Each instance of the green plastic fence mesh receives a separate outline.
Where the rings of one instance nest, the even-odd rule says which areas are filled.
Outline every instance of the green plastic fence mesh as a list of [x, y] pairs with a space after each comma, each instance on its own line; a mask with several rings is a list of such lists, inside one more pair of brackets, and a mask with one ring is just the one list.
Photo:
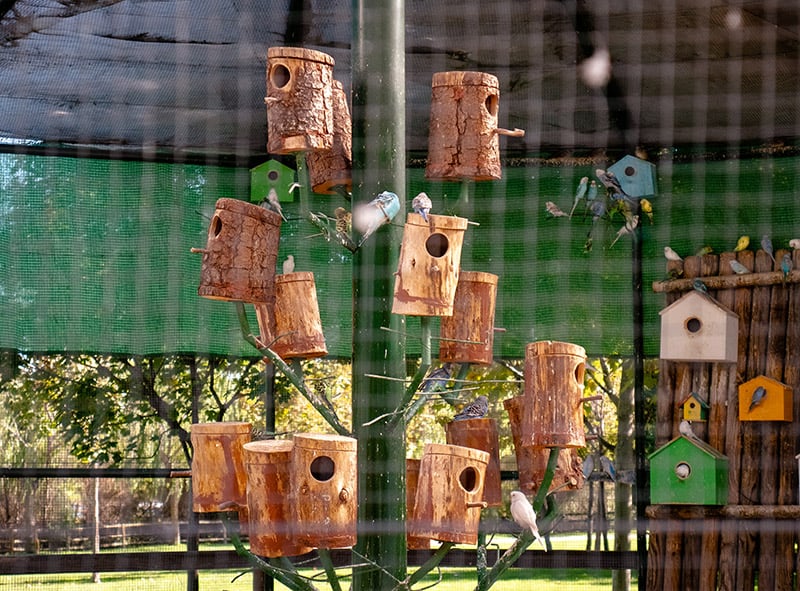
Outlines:
[[[233, 304], [197, 297], [201, 257], [189, 248], [205, 246], [208, 224], [218, 197], [249, 198], [249, 170], [219, 167], [0, 154], [0, 302], [0, 347], [36, 352], [78, 351], [142, 355], [181, 352], [252, 356], [258, 353], [242, 340]], [[626, 235], [610, 246], [622, 222], [621, 217], [595, 224], [591, 253], [583, 248], [593, 220], [579, 207], [572, 219], [548, 216], [544, 204], [551, 200], [568, 212], [580, 176], [594, 176], [595, 163], [584, 166], [507, 166], [501, 181], [474, 183], [464, 201], [460, 184], [426, 182], [422, 168], [409, 169], [407, 208], [416, 192], [424, 189], [434, 200], [434, 213], [461, 215], [477, 223], [466, 230], [461, 268], [499, 275], [496, 327], [495, 353], [499, 356], [523, 357], [525, 343], [537, 340], [563, 340], [583, 345], [589, 354], [631, 354], [633, 336], [631, 238]], [[763, 234], [770, 235], [777, 248], [785, 248], [789, 239], [799, 235], [800, 201], [796, 198], [800, 157], [679, 162], [666, 156], [657, 162], [658, 194], [651, 198], [655, 218], [642, 224], [646, 355], [658, 355], [659, 315], [665, 296], [651, 292], [652, 282], [665, 278], [664, 245], [669, 245], [685, 256], [708, 244], [717, 252], [732, 250], [738, 236], [749, 233], [755, 246]], [[289, 252], [296, 257], [296, 271], [314, 271], [322, 321], [330, 356], [350, 357], [351, 295], [350, 253], [319, 235], [294, 202], [283, 204], [289, 221], [283, 224], [278, 266]], [[332, 215], [335, 207], [348, 205], [340, 196], [313, 196], [311, 210]], [[418, 352], [418, 320], [408, 318], [408, 352]]]

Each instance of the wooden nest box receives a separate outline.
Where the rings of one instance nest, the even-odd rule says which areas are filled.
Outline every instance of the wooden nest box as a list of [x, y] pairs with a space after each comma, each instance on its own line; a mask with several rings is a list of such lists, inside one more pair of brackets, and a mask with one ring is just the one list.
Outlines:
[[205, 249], [192, 249], [203, 254], [198, 292], [200, 296], [211, 299], [257, 303], [272, 302], [274, 298], [274, 279], [280, 235], [281, 218], [279, 214], [250, 203], [236, 199], [222, 198], [216, 202], [216, 209], [209, 226]]
[[291, 466], [293, 442], [285, 440], [262, 440], [244, 444], [244, 460], [247, 473], [247, 501], [249, 520], [248, 533], [251, 553], [266, 557], [297, 556], [310, 552], [312, 548], [298, 543], [292, 531], [291, 507], [289, 503]]
[[270, 47], [268, 51], [268, 58], [266, 78], [267, 94], [265, 100], [267, 107], [268, 139], [267, 151], [274, 154], [287, 154], [320, 150], [329, 150], [333, 147], [334, 129], [333, 69], [334, 60], [330, 55], [314, 50], [292, 47]]
[[210, 422], [206, 423], [196, 423], [191, 426], [190, 436], [193, 449], [191, 472], [192, 483], [193, 511], [201, 513], [222, 511], [225, 503], [233, 503], [243, 508], [247, 505], [246, 492], [247, 480], [244, 465], [244, 445], [250, 441], [252, 436], [251, 424], [244, 422]]
[[501, 487], [501, 479], [499, 449], [499, 439], [497, 421], [491, 418], [476, 418], [452, 421], [446, 425], [446, 440], [448, 444], [486, 451], [488, 455], [488, 462], [486, 467], [483, 497], [488, 506], [501, 506], [503, 502]]
[[[409, 518], [413, 515], [414, 505], [415, 501], [421, 463], [421, 459], [406, 458], [406, 513]], [[430, 549], [430, 539], [411, 535], [409, 527], [407, 527], [406, 543], [409, 550], [416, 549]]]
[[483, 500], [483, 493], [486, 467], [489, 460], [489, 454], [483, 451], [454, 445], [426, 444], [421, 463], [413, 514], [410, 521], [410, 532], [412, 536], [472, 545], [476, 544], [481, 511], [486, 505]]
[[270, 348], [283, 359], [300, 358], [306, 359], [322, 357], [328, 354], [322, 327], [313, 272], [293, 272], [293, 273], [278, 275], [275, 279], [275, 304], [272, 310], [275, 319], [269, 318], [269, 309], [261, 308], [257, 316], [262, 335], [271, 335], [273, 342]]
[[741, 384], [738, 388], [739, 421], [774, 421], [793, 422], [793, 391], [791, 387], [777, 380], [761, 375]]
[[728, 497], [728, 458], [701, 440], [679, 436], [650, 455], [650, 485], [651, 503], [658, 504], [726, 505]]
[[698, 362], [713, 362], [736, 363], [738, 353], [738, 316], [733, 312], [709, 296], [692, 290], [661, 311], [660, 355], [662, 359], [675, 361]]
[[392, 313], [415, 316], [452, 316], [456, 290], [459, 278], [461, 254], [464, 234], [468, 223], [468, 219], [451, 216], [429, 215], [427, 224], [420, 214], [409, 213], [405, 224], [394, 288]]
[[469, 363], [488, 365], [493, 362], [493, 351], [495, 310], [498, 276], [489, 273], [466, 271], [461, 271], [455, 293], [452, 315], [441, 319], [439, 359], [444, 362]]
[[306, 546], [324, 548], [339, 548], [353, 546], [356, 541], [357, 491], [357, 477], [356, 440], [349, 437], [324, 434], [294, 434], [290, 499], [295, 542]]
[[352, 186], [352, 124], [347, 99], [340, 81], [333, 80], [333, 122], [334, 128], [332, 149], [309, 152], [306, 157], [311, 186], [314, 192], [320, 194], [337, 194], [336, 187], [342, 187], [349, 191]]

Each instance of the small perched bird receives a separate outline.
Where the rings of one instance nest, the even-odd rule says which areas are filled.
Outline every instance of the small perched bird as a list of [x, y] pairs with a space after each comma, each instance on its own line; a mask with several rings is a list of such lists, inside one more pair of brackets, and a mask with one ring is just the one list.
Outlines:
[[362, 234], [361, 243], [371, 235], [382, 225], [390, 223], [400, 209], [398, 196], [394, 193], [389, 191], [383, 191], [367, 204], [359, 204], [354, 208], [352, 222], [354, 227]]
[[443, 365], [433, 370], [423, 381], [422, 392], [439, 392], [445, 390], [448, 381], [450, 380], [452, 372], [452, 365], [449, 363], [444, 363]]
[[702, 247], [695, 253], [695, 256], [702, 256], [713, 253], [713, 249], [710, 245], [706, 245]]
[[672, 261], [683, 261], [682, 257], [675, 252], [670, 246], [664, 246], [664, 255], [667, 260]]
[[692, 439], [696, 439], [696, 436], [693, 431], [690, 422], [686, 420], [682, 420], [679, 425], [679, 433], [685, 437]]
[[596, 176], [605, 187], [615, 194], [627, 196], [615, 174], [612, 172], [599, 169], [595, 169]]
[[758, 386], [754, 391], [752, 395], [750, 404], [748, 410], [748, 412], [752, 411], [754, 408], [763, 402], [767, 394], [766, 390], [764, 386]]
[[796, 238], [795, 239], [791, 239], [789, 242], [789, 246], [793, 249], [798, 250], [796, 249], [800, 249], [800, 239]]
[[282, 209], [280, 205], [278, 194], [274, 188], [270, 188], [265, 200], [261, 204], [264, 208], [275, 212], [279, 214], [284, 221], [286, 221], [286, 218], [282, 212]]
[[764, 235], [761, 240], [761, 246], [764, 251], [769, 255], [771, 259], [775, 262], [773, 251], [773, 245], [771, 239], [766, 235]]
[[587, 201], [591, 202], [597, 199], [598, 192], [598, 188], [596, 180], [591, 180], [589, 184], [588, 190], [586, 196]]
[[568, 214], [560, 209], [555, 203], [551, 201], [546, 201], [545, 206], [546, 212], [554, 217], [568, 217]]
[[594, 460], [594, 456], [590, 454], [591, 455], [587, 455], [582, 464], [582, 472], [585, 479], [588, 479], [594, 471], [595, 464]]
[[733, 252], [739, 252], [745, 250], [749, 245], [750, 239], [748, 235], [743, 235], [739, 237]]
[[612, 482], [616, 482], [616, 470], [613, 463], [609, 458], [605, 456], [601, 456], [600, 459], [601, 469], [604, 475], [608, 477]]
[[351, 229], [352, 217], [351, 213], [342, 207], [337, 207], [334, 211], [334, 216], [336, 221], [335, 228], [336, 226], [336, 231], [348, 235]]
[[746, 274], [751, 273], [745, 266], [735, 259], [731, 259], [729, 262], [730, 266], [734, 273], [739, 274]]
[[793, 262], [791, 254], [785, 253], [782, 258], [781, 263], [781, 268], [783, 275], [784, 282], [786, 280], [793, 267]]
[[640, 208], [643, 213], [647, 216], [651, 224], [653, 223], [653, 210], [652, 203], [648, 199], [642, 198], [640, 200]]
[[573, 205], [569, 214], [570, 219], [571, 218], [577, 206], [581, 199], [583, 199], [587, 192], [588, 186], [588, 177], [585, 176], [580, 179], [574, 198]]
[[283, 262], [282, 267], [283, 274], [289, 274], [294, 272], [295, 265], [294, 256], [290, 254]]
[[467, 406], [460, 412], [454, 416], [453, 421], [470, 419], [483, 418], [488, 411], [488, 397], [481, 395], [473, 402]]
[[525, 529], [529, 529], [535, 538], [542, 546], [546, 552], [546, 544], [539, 534], [535, 512], [532, 506], [525, 496], [521, 491], [512, 491], [510, 509], [512, 517], [518, 525]]
[[707, 287], [703, 281], [698, 278], [694, 278], [692, 285], [693, 289], [699, 292], [706, 294], [708, 293]]
[[639, 221], [639, 215], [634, 215], [631, 219], [627, 220], [625, 224], [619, 229], [615, 238], [612, 242], [609, 247], [610, 248], [623, 236], [632, 234], [638, 225]]
[[428, 222], [428, 215], [432, 207], [432, 201], [425, 192], [420, 192], [412, 201], [412, 207], [417, 214], [421, 215], [426, 222]]

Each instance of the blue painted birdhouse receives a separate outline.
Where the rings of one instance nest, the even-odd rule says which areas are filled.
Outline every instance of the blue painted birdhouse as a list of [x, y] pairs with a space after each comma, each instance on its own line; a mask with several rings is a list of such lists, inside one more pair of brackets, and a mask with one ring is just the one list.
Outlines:
[[293, 196], [288, 190], [295, 181], [295, 171], [291, 168], [274, 159], [265, 162], [255, 167], [250, 169], [250, 201], [254, 203], [261, 203], [266, 197], [270, 189], [275, 189], [280, 202], [289, 202], [293, 201]]
[[682, 411], [683, 419], [689, 421], [694, 421], [699, 422], [706, 421], [708, 417], [709, 406], [701, 396], [695, 392], [691, 392], [680, 404]]
[[679, 436], [657, 450], [649, 456], [650, 464], [650, 484], [651, 504], [723, 505], [727, 503], [728, 495], [728, 458], [701, 440]]
[[762, 375], [741, 384], [738, 389], [739, 421], [782, 421], [791, 422], [793, 418], [793, 391], [791, 387], [779, 381]]
[[608, 168], [608, 171], [613, 172], [625, 193], [632, 197], [647, 197], [656, 195], [657, 190], [656, 183], [656, 168], [654, 164], [630, 155], [627, 155]]
[[709, 296], [692, 290], [661, 311], [660, 357], [666, 360], [694, 362], [718, 362], [733, 363], [737, 361], [738, 351], [738, 316], [733, 312]]

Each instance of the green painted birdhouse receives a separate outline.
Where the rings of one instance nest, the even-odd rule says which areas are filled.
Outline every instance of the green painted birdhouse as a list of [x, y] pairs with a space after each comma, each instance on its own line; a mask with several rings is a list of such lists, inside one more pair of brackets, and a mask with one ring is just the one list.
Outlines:
[[693, 392], [683, 400], [680, 404], [682, 410], [683, 420], [692, 421], [698, 422], [707, 421], [708, 417], [709, 406], [701, 396], [695, 392]]
[[632, 197], [648, 197], [656, 195], [657, 190], [656, 183], [656, 168], [654, 164], [630, 155], [627, 155], [608, 168], [609, 171], [614, 173], [625, 193]]
[[728, 493], [728, 458], [701, 440], [679, 436], [650, 455], [650, 484], [651, 504], [723, 505], [727, 503]]
[[791, 422], [793, 418], [793, 391], [791, 387], [778, 381], [762, 375], [741, 384], [738, 389], [739, 421], [780, 421]]
[[291, 168], [274, 159], [263, 163], [251, 169], [250, 170], [251, 179], [250, 186], [250, 201], [256, 203], [261, 203], [266, 197], [271, 188], [275, 189], [280, 202], [289, 202], [293, 201], [293, 196], [289, 189], [295, 181], [295, 171]]

